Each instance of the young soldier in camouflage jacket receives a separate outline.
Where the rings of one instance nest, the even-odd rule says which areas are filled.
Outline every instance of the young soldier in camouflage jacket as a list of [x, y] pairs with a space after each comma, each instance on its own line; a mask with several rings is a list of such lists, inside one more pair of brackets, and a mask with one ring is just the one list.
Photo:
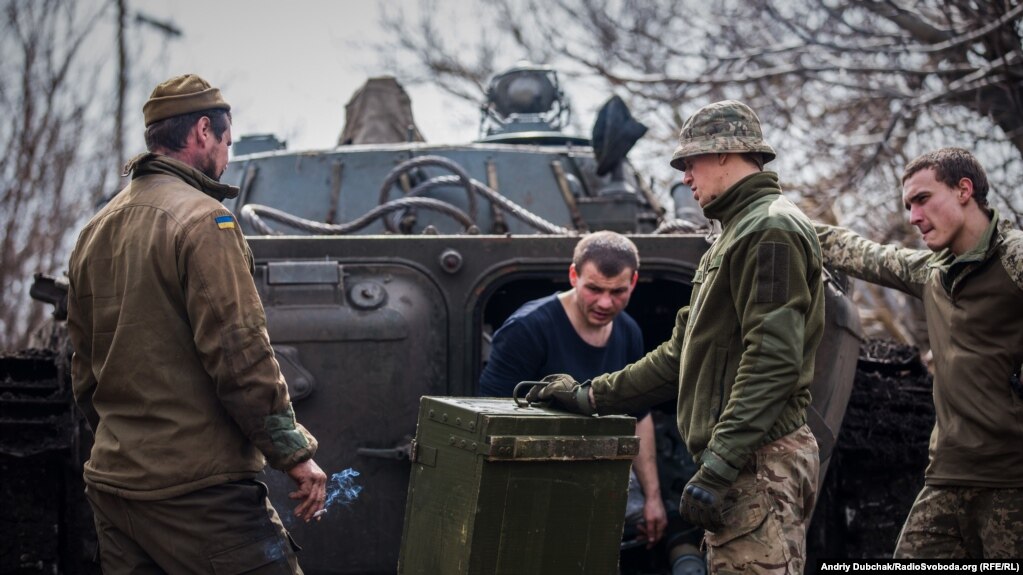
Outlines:
[[815, 355], [824, 327], [824, 297], [820, 248], [810, 220], [782, 195], [776, 173], [761, 170], [776, 154], [763, 140], [758, 117], [744, 104], [725, 100], [700, 109], [684, 123], [671, 165], [680, 170], [707, 218], [721, 220], [723, 232], [699, 263], [689, 306], [680, 309], [672, 338], [634, 364], [592, 380], [591, 386], [579, 385], [566, 376], [550, 377], [551, 384], [534, 394], [536, 399], [552, 399], [564, 407], [584, 412], [621, 413], [677, 398], [678, 429], [700, 468], [686, 486], [680, 508], [683, 518], [705, 529], [709, 572], [802, 573], [805, 555], [805, 532], [816, 497], [819, 468], [818, 446], [805, 422]]
[[919, 157], [908, 165], [903, 176], [903, 198], [912, 225], [918, 227], [929, 250], [906, 249], [874, 243], [842, 228], [818, 225], [825, 262], [856, 277], [910, 294], [923, 300], [934, 364], [933, 392], [937, 421], [931, 437], [925, 483], [902, 529], [894, 556], [902, 558], [1023, 558], [1023, 400], [1023, 389], [1019, 388], [1019, 371], [1023, 356], [1023, 235], [987, 205], [988, 180], [983, 168], [972, 154], [960, 148], [945, 148]]

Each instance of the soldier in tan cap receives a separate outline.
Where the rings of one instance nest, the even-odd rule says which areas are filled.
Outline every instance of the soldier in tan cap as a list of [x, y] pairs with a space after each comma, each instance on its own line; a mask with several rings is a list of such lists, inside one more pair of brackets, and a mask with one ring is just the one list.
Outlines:
[[579, 385], [566, 376], [552, 376], [553, 383], [534, 393], [537, 399], [552, 399], [567, 409], [600, 414], [629, 412], [676, 398], [678, 429], [700, 468], [685, 487], [679, 511], [686, 520], [705, 529], [708, 568], [711, 573], [802, 573], [805, 560], [805, 532], [816, 498], [819, 468], [818, 446], [806, 423], [815, 353], [825, 326], [821, 252], [814, 229], [805, 215], [782, 195], [777, 174], [762, 169], [776, 154], [763, 140], [759, 119], [744, 103], [724, 100], [701, 108], [685, 122], [671, 165], [685, 173], [683, 177], [708, 219], [721, 220], [722, 232], [700, 262], [694, 277], [690, 305], [679, 310], [673, 337], [640, 360], [616, 372], [594, 378], [590, 385]]
[[143, 107], [148, 151], [131, 160], [125, 168], [132, 181], [83, 228], [69, 261], [68, 327], [74, 350], [72, 373], [74, 395], [96, 436], [84, 473], [87, 495], [94, 511], [103, 571], [107, 573], [149, 572], [190, 573], [301, 573], [290, 538], [267, 497], [267, 487], [254, 479], [266, 463], [289, 474], [297, 485], [295, 515], [307, 521], [324, 506], [326, 477], [313, 460], [317, 441], [296, 421], [285, 382], [269, 342], [264, 313], [251, 275], [253, 256], [232, 214], [220, 202], [239, 191], [218, 181], [227, 164], [231, 135], [230, 107], [215, 87], [196, 75], [184, 75], [159, 84]]

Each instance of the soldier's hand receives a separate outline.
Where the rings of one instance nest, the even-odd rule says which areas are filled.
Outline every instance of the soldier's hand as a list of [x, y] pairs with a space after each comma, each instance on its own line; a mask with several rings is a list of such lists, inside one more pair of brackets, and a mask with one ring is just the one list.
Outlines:
[[713, 532], [723, 527], [723, 508], [725, 495], [729, 489], [730, 483], [703, 465], [685, 486], [680, 506], [680, 515], [689, 523], [709, 531]]
[[657, 497], [646, 497], [644, 503], [644, 520], [638, 527], [639, 532], [646, 536], [647, 542], [647, 549], [652, 548], [663, 536], [668, 523], [665, 507], [658, 492]]
[[287, 473], [296, 484], [298, 489], [290, 493], [289, 498], [299, 500], [293, 514], [307, 522], [314, 518], [319, 511], [323, 509], [326, 498], [326, 485], [327, 477], [314, 460], [309, 459], [288, 469]]
[[550, 406], [585, 415], [592, 415], [595, 411], [589, 397], [589, 382], [580, 385], [571, 376], [564, 374], [555, 374], [544, 377], [541, 381], [548, 384], [544, 386], [535, 386], [529, 390], [525, 398], [529, 403], [545, 403]]

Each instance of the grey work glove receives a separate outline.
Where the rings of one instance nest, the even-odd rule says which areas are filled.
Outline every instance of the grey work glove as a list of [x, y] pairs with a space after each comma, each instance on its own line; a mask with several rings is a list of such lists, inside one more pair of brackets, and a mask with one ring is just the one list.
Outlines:
[[544, 377], [541, 381], [548, 384], [544, 386], [533, 386], [524, 398], [531, 403], [542, 403], [571, 412], [586, 415], [592, 415], [595, 411], [589, 400], [589, 392], [590, 386], [588, 381], [580, 384], [567, 374], [555, 374]]
[[731, 483], [718, 475], [706, 466], [702, 466], [685, 486], [680, 505], [680, 513], [683, 519], [691, 524], [712, 532], [716, 531], [724, 526], [723, 517], [723, 510], [725, 495], [729, 490]]

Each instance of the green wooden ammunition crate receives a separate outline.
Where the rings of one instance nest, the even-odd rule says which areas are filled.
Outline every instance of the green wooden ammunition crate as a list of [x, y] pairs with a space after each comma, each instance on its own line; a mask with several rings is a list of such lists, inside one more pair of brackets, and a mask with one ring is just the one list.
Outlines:
[[434, 397], [422, 397], [412, 456], [412, 466], [398, 569], [398, 574], [451, 575], [616, 574], [631, 461], [639, 451], [634, 418], [621, 416], [587, 417], [536, 407], [519, 406], [511, 399]]

